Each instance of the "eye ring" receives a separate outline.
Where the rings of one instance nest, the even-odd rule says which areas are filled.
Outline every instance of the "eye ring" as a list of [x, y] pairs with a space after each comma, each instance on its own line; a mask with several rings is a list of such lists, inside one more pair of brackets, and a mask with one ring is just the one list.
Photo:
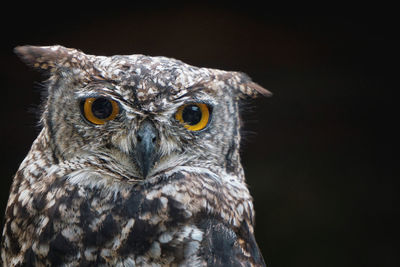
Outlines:
[[186, 104], [179, 107], [175, 115], [176, 120], [183, 124], [185, 128], [191, 131], [199, 131], [203, 129], [208, 125], [210, 118], [210, 109], [207, 104], [201, 103], [189, 103], [191, 104]]
[[103, 97], [90, 97], [85, 99], [84, 98], [82, 112], [85, 118], [90, 122], [97, 125], [102, 125], [111, 120], [115, 119], [119, 112], [119, 106], [117, 102], [113, 100]]

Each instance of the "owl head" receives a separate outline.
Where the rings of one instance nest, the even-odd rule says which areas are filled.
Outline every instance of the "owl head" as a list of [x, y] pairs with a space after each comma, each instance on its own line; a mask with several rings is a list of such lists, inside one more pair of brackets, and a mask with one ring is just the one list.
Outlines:
[[93, 168], [107, 161], [107, 170], [117, 178], [135, 181], [148, 179], [169, 170], [182, 167], [195, 168], [206, 168], [215, 172], [240, 173], [241, 167], [239, 158], [240, 122], [238, 103], [243, 98], [251, 98], [261, 95], [269, 96], [270, 92], [253, 82], [243, 73], [195, 67], [174, 59], [163, 57], [151, 57], [142, 55], [114, 56], [110, 57], [87, 55], [80, 51], [59, 46], [40, 47], [30, 46], [22, 46], [15, 49], [16, 53], [29, 65], [44, 72], [48, 77], [46, 85], [47, 91], [47, 98], [44, 104], [41, 122], [48, 137], [48, 148], [57, 162], [67, 162], [71, 165], [84, 162]]

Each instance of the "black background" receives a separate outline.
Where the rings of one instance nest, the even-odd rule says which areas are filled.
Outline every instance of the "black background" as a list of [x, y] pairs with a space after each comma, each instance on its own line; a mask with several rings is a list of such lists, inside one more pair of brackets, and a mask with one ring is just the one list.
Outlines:
[[397, 178], [394, 173], [396, 163], [394, 142], [397, 137], [393, 130], [398, 122], [395, 110], [398, 68], [396, 57], [398, 30], [396, 26], [397, 18], [393, 7], [376, 6], [338, 7], [328, 5], [317, 12], [304, 12], [316, 7], [290, 7], [296, 12], [277, 12], [269, 3], [265, 6], [248, 2], [241, 4], [185, 4], [181, 3], [116, 5], [105, 7], [109, 2], [88, 6], [70, 2], [69, 6], [50, 9], [38, 6], [19, 6], [15, 4], [10, 8], [4, 8], [1, 20], [2, 31], [0, 73], [2, 87], [1, 172], [0, 215], [4, 213], [12, 177], [37, 134], [35, 108], [40, 104], [40, 92], [36, 83], [44, 80], [41, 76], [21, 63], [11, 50], [18, 44], [46, 45], [59, 44], [80, 49], [87, 53], [100, 55], [135, 54], [160, 55], [177, 58], [193, 65], [245, 72], [257, 82], [274, 93], [272, 98], [259, 99], [248, 103], [244, 116], [245, 124], [242, 157], [250, 190], [255, 199], [256, 217], [256, 237], [268, 266], [397, 266], [399, 262], [399, 242], [394, 217], [398, 213], [397, 198]]

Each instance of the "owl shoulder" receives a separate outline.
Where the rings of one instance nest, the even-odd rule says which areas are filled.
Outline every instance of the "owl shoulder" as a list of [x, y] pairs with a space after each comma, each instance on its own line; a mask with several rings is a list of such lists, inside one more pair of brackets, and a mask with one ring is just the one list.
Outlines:
[[216, 218], [206, 218], [199, 222], [199, 227], [204, 231], [204, 235], [202, 249], [200, 256], [206, 261], [208, 266], [265, 266], [265, 264], [254, 237], [253, 233], [251, 233], [245, 220], [238, 229], [234, 229]]

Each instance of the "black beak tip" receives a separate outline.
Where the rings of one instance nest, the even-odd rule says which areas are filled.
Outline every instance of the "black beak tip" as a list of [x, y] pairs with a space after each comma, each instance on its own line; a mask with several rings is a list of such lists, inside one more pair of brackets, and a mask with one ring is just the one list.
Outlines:
[[[141, 171], [144, 178], [147, 178], [148, 174], [149, 174], [150, 166], [149, 164], [143, 164], [145, 165], [141, 166]], [[148, 163], [148, 162], [149, 161], [145, 162]]]

